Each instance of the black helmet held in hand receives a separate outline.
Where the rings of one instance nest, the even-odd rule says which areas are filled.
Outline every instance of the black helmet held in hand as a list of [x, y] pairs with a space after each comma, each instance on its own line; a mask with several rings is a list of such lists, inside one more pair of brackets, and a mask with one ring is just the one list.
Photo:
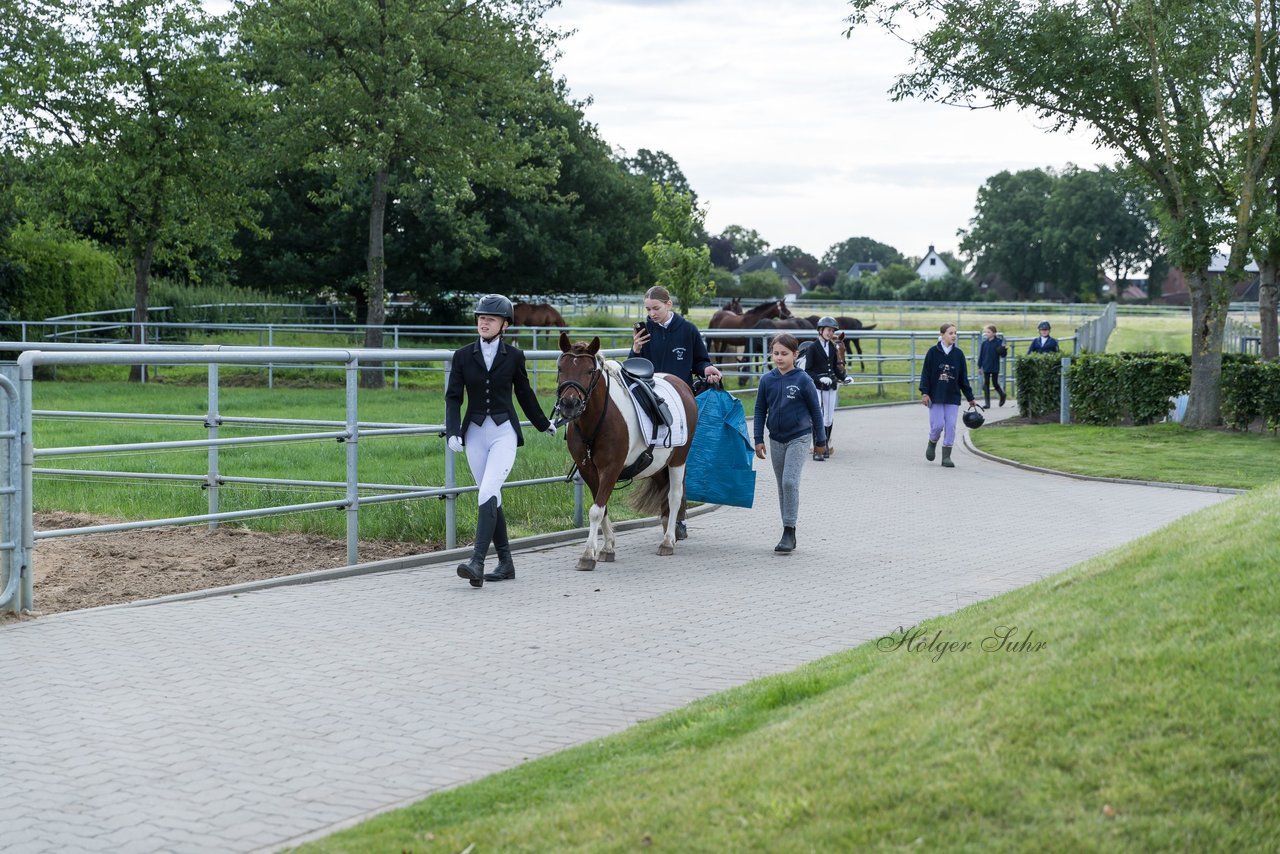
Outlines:
[[964, 424], [970, 429], [977, 429], [983, 425], [985, 419], [980, 407], [975, 406], [967, 410], [962, 417]]
[[512, 323], [514, 315], [512, 301], [505, 296], [498, 294], [488, 294], [479, 299], [473, 312], [474, 316], [488, 315], [501, 317]]
[[838, 324], [834, 318], [830, 316], [825, 316], [820, 318], [815, 327], [820, 330], [825, 327], [836, 329], [839, 328]]

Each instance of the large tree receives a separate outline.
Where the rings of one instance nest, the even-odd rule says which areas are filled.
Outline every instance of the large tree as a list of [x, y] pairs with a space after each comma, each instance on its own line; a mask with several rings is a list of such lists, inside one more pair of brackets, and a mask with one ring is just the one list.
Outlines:
[[[900, 25], [910, 26], [914, 68], [899, 78], [891, 91], [896, 98], [916, 96], [971, 108], [1017, 106], [1031, 111], [1060, 130], [1081, 127], [1091, 130], [1098, 144], [1120, 152], [1125, 164], [1149, 182], [1157, 194], [1163, 234], [1172, 260], [1188, 278], [1192, 312], [1192, 373], [1190, 399], [1184, 425], [1206, 428], [1220, 423], [1223, 332], [1232, 288], [1242, 277], [1253, 235], [1256, 189], [1268, 171], [1280, 123], [1275, 102], [1266, 97], [1277, 70], [1277, 4], [1258, 0], [853, 0], [852, 26], [873, 21], [901, 35]], [[1210, 278], [1205, 271], [1214, 248], [1222, 242], [1230, 246], [1226, 274]]]
[[821, 259], [824, 266], [833, 268], [846, 274], [854, 263], [877, 262], [884, 268], [892, 264], [901, 264], [906, 262], [901, 252], [889, 245], [864, 236], [849, 238], [828, 248]]
[[763, 254], [769, 250], [770, 244], [755, 230], [734, 224], [726, 227], [719, 236], [723, 240], [728, 241], [732, 248], [732, 253], [744, 262], [754, 256]]
[[1153, 250], [1158, 251], [1157, 224], [1146, 193], [1138, 189], [1119, 172], [1108, 167], [1090, 171], [1070, 166], [1055, 181], [1045, 209], [1043, 244], [1049, 279], [1061, 285], [1071, 294], [1098, 297], [1102, 275], [1109, 275], [1115, 283], [1116, 298], [1133, 272], [1149, 263]]
[[68, 218], [88, 216], [97, 235], [125, 247], [132, 261], [135, 292], [135, 322], [146, 323], [152, 266], [159, 258], [180, 266], [198, 248], [217, 256], [229, 256], [235, 228], [252, 223], [252, 195], [248, 190], [244, 138], [234, 131], [251, 123], [256, 103], [224, 55], [226, 23], [205, 13], [197, 0], [0, 0], [0, 108], [14, 149], [39, 162], [46, 186]]
[[620, 155], [620, 162], [632, 175], [645, 179], [646, 185], [657, 183], [689, 196], [695, 206], [697, 202], [697, 195], [692, 188], [675, 158], [666, 152], [640, 148], [634, 156]]
[[978, 191], [974, 217], [969, 230], [962, 235], [960, 249], [975, 258], [975, 268], [979, 274], [997, 273], [1023, 298], [1030, 297], [1035, 284], [1048, 280], [1049, 267], [1044, 244], [1046, 210], [1055, 182], [1053, 174], [1039, 168], [1012, 173], [1003, 171], [989, 178]]
[[[367, 212], [366, 347], [383, 347], [385, 314], [385, 233], [388, 203], [404, 204], [447, 216], [474, 199], [477, 185], [521, 195], [541, 193], [557, 176], [564, 131], [541, 124], [535, 118], [545, 100], [557, 97], [545, 62], [556, 37], [540, 21], [548, 5], [540, 0], [343, 0], [323, 5], [310, 0], [242, 0], [237, 4], [246, 53], [253, 58], [255, 74], [274, 91], [281, 126], [277, 134], [292, 161], [336, 178], [334, 202], [357, 203]], [[384, 381], [379, 364], [370, 363], [360, 379], [365, 387], [380, 387]], [[461, 231], [469, 224], [461, 213], [455, 220]]]

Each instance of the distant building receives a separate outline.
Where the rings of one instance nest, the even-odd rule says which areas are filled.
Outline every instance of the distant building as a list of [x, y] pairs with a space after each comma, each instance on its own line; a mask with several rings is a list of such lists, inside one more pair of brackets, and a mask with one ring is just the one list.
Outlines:
[[945, 277], [950, 271], [946, 263], [936, 251], [934, 245], [929, 245], [927, 253], [916, 268], [915, 273], [923, 279], [930, 280]]
[[745, 273], [767, 270], [775, 273], [781, 278], [788, 295], [795, 297], [807, 291], [805, 284], [796, 276], [792, 270], [775, 255], [771, 254], [755, 255], [746, 260], [743, 264], [733, 271], [734, 276], [740, 276]]
[[877, 273], [882, 269], [882, 264], [870, 260], [866, 262], [856, 262], [848, 269], [847, 273], [848, 279], [858, 279], [865, 275], [869, 275]]

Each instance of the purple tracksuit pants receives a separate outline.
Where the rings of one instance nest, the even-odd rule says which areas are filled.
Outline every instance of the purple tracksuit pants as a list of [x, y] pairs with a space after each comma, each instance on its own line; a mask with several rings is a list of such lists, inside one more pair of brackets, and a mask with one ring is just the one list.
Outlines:
[[950, 447], [954, 446], [957, 418], [960, 407], [958, 404], [946, 404], [932, 403], [929, 407], [930, 424], [929, 441], [936, 442], [941, 436], [943, 447]]

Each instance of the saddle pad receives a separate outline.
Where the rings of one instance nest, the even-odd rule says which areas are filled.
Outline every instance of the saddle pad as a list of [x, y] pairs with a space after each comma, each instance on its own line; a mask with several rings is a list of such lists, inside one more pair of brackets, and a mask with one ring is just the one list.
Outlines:
[[[622, 380], [618, 363], [613, 361], [606, 361], [605, 366], [613, 375], [614, 381], [610, 383], [610, 391], [615, 403], [627, 416], [629, 427], [638, 427], [638, 434], [632, 436], [632, 447], [628, 457], [628, 463], [638, 455], [641, 448], [648, 448], [648, 439], [652, 433], [653, 425], [651, 420]], [[666, 427], [659, 428], [656, 444], [658, 448], [683, 446], [688, 442], [689, 426], [678, 392], [666, 379], [667, 374], [655, 374], [654, 390], [667, 405], [674, 421], [669, 431]]]

